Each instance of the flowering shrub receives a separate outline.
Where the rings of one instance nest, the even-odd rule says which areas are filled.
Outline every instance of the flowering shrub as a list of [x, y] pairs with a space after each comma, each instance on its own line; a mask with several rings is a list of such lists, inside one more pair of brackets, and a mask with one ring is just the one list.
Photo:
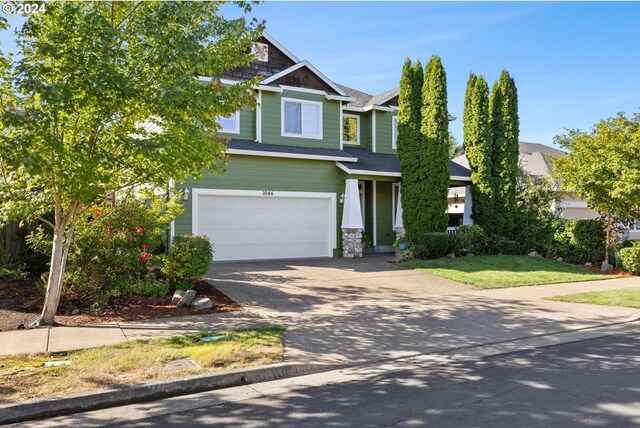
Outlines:
[[77, 238], [69, 252], [63, 297], [78, 304], [96, 303], [100, 305], [106, 304], [109, 298], [125, 294], [140, 294], [148, 296], [161, 296], [166, 294], [169, 288], [167, 283], [157, 278], [153, 270], [155, 254], [162, 252], [166, 246], [163, 241], [170, 222], [177, 211], [167, 210], [164, 201], [157, 199], [148, 205], [136, 200], [124, 200], [117, 205], [115, 210], [109, 207], [95, 207], [85, 210], [87, 214], [78, 221], [76, 234]]
[[182, 235], [177, 235], [174, 238], [171, 248], [164, 261], [162, 269], [162, 273], [170, 280], [173, 285], [182, 286], [186, 283], [193, 284], [204, 276], [207, 272], [213, 259], [213, 252], [208, 237], [204, 236]]

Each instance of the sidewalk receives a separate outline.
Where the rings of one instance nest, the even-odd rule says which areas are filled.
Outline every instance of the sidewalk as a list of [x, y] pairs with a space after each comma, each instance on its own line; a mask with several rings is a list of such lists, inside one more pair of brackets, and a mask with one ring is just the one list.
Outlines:
[[262, 326], [269, 324], [260, 317], [244, 311], [174, 318], [168, 318], [134, 322], [116, 322], [90, 325], [32, 329], [0, 332], [0, 355], [25, 354], [31, 354], [47, 352], [57, 352], [88, 348], [114, 344], [129, 340], [185, 335], [206, 331], [247, 328]]

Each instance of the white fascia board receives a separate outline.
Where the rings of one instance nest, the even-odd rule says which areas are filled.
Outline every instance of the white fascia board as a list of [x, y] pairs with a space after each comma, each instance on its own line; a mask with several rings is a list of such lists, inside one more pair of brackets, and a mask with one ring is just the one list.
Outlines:
[[283, 91], [283, 89], [278, 87], [261, 85], [259, 85], [253, 88], [255, 89], [268, 92], [282, 93]]
[[286, 85], [279, 85], [280, 88], [284, 90], [295, 91], [299, 92], [315, 94], [320, 95], [326, 95], [328, 94], [324, 91], [313, 89], [299, 87], [295, 87]]
[[228, 149], [227, 154], [241, 155], [260, 156], [266, 157], [289, 158], [298, 159], [319, 160], [353, 162], [357, 162], [357, 158], [336, 156], [314, 155], [299, 154], [293, 153], [270, 152], [236, 149]]
[[373, 176], [396, 177], [401, 177], [401, 173], [397, 172], [389, 172], [371, 171], [363, 170], [351, 169], [344, 165], [339, 162], [336, 162], [337, 167], [345, 172], [349, 174], [366, 175]]
[[466, 181], [471, 182], [471, 177], [455, 176], [450, 176], [450, 180], [457, 181]]
[[382, 111], [390, 112], [394, 110], [390, 107], [386, 107], [377, 105], [369, 105], [365, 107], [362, 110], [366, 112], [367, 111], [375, 110]]
[[297, 63], [301, 61], [292, 53], [266, 32], [263, 32], [262, 36], [273, 45], [281, 51], [287, 56], [294, 62]]
[[344, 96], [327, 94], [326, 97], [326, 99], [330, 100], [334, 100], [348, 102], [352, 102], [356, 100], [354, 97]]
[[348, 95], [318, 70], [310, 63], [306, 60], [304, 60], [262, 81], [265, 85], [273, 82], [288, 74], [289, 74], [303, 67], [307, 67], [308, 68], [329, 86], [333, 89], [340, 95], [344, 96], [348, 96]]
[[448, 120], [450, 121], [454, 121], [458, 118], [457, 117], [450, 115], [448, 115]]
[[359, 113], [365, 112], [363, 108], [358, 107], [354, 107], [344, 106], [343, 109], [344, 111], [361, 112]]

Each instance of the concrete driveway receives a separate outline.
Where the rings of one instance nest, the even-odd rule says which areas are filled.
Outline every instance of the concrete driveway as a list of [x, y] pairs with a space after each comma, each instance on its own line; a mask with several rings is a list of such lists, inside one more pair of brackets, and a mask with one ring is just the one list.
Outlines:
[[250, 313], [270, 322], [285, 325], [285, 360], [346, 363], [382, 360], [516, 339], [627, 321], [637, 317], [639, 312], [633, 309], [571, 304], [541, 300], [545, 296], [607, 288], [622, 288], [640, 284], [640, 278], [516, 288], [499, 290], [482, 290], [390, 264], [391, 255], [370, 255], [362, 259], [317, 259], [213, 263], [209, 278], [210, 282], [223, 292], [244, 306]]

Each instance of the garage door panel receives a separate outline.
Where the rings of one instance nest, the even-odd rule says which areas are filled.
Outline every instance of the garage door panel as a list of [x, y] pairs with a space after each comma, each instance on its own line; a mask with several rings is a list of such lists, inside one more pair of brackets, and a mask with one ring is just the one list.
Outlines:
[[213, 244], [215, 260], [240, 260], [330, 256], [335, 225], [332, 220], [332, 213], [335, 209], [332, 197], [279, 196], [215, 195], [202, 194], [193, 197], [198, 199], [195, 223], [197, 227], [196, 233], [208, 236]]

